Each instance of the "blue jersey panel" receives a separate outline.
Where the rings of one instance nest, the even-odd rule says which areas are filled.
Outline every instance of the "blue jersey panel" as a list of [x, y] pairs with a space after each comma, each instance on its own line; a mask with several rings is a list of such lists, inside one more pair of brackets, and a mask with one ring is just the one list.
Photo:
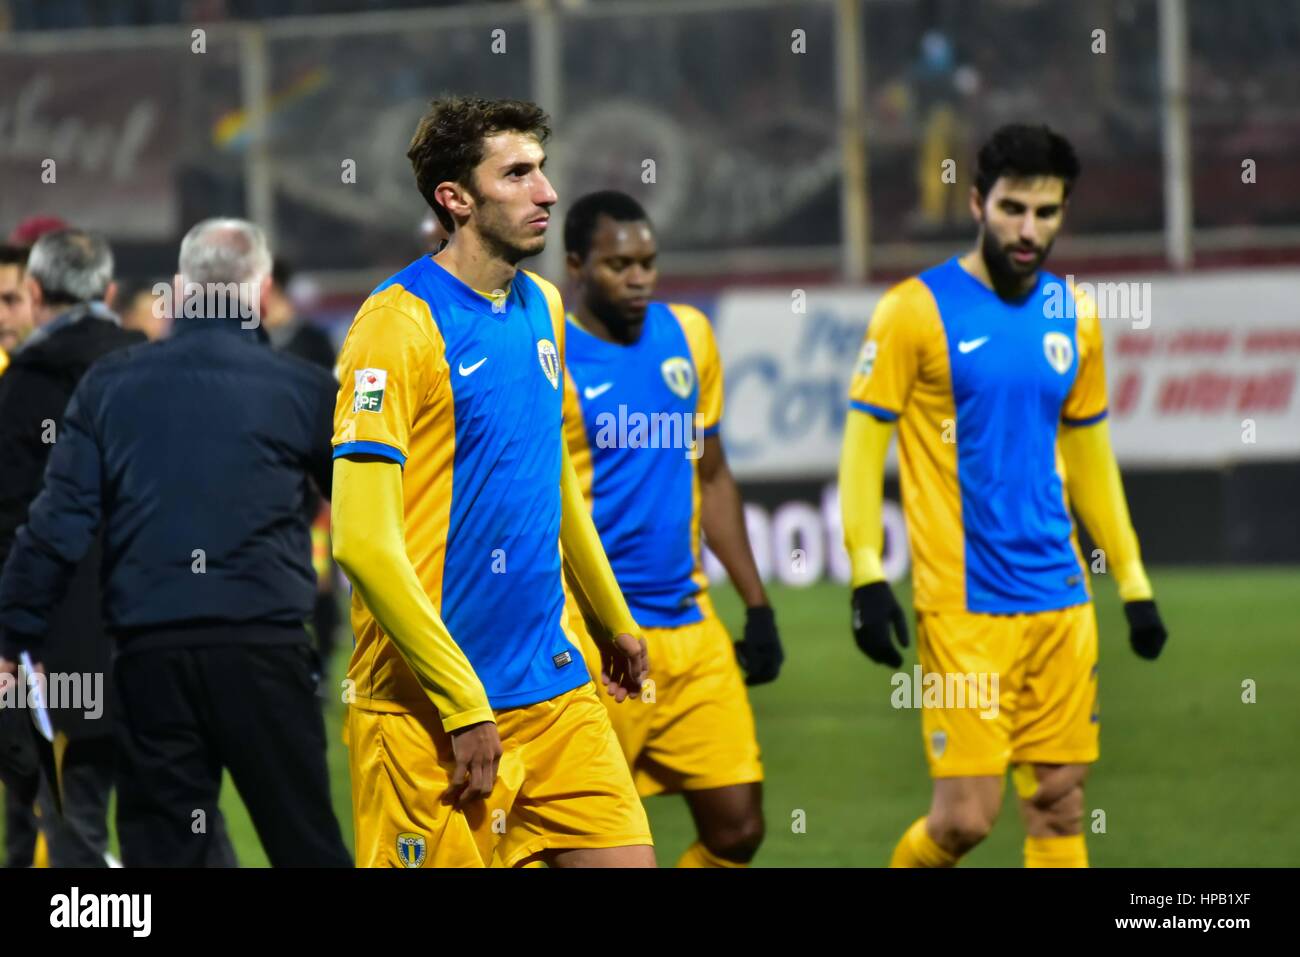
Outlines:
[[1072, 527], [1056, 465], [1056, 442], [1062, 407], [1078, 371], [1078, 350], [1074, 315], [1052, 317], [1043, 287], [1062, 280], [1043, 272], [1035, 289], [1021, 300], [1006, 302], [969, 274], [953, 259], [920, 275], [936, 299], [947, 341], [956, 420], [958, 474], [965, 539], [966, 598], [969, 611], [995, 613], [1031, 612], [1065, 607], [1088, 601], [1083, 572], [1071, 541]]

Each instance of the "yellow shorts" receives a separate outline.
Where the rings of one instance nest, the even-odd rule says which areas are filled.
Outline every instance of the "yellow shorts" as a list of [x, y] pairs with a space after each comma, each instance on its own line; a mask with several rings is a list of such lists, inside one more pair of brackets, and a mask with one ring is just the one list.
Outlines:
[[932, 777], [1003, 775], [1009, 763], [1084, 764], [1098, 758], [1099, 721], [1097, 707], [1097, 628], [1093, 606], [1089, 603], [1046, 612], [1010, 615], [917, 611], [919, 673], [910, 676], [914, 692], [919, 687], [924, 745]]
[[544, 850], [652, 845], [649, 824], [608, 719], [591, 683], [550, 700], [496, 712], [503, 753], [493, 794], [462, 811], [442, 801], [455, 767], [451, 741], [434, 712], [378, 712], [349, 707], [348, 721], [357, 866], [365, 867], [458, 867], [515, 866]]
[[[598, 689], [634, 777], [638, 792], [641, 796], [716, 788], [762, 781], [763, 775], [753, 716], [744, 682], [728, 632], [708, 607], [702, 621], [673, 628], [645, 628], [651, 676], [640, 696], [617, 703], [602, 686]], [[577, 614], [569, 622], [577, 635], [590, 672], [599, 684], [600, 654]]]

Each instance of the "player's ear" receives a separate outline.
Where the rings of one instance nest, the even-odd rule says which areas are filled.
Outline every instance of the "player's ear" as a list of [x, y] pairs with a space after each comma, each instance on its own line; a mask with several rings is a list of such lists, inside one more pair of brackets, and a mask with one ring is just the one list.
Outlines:
[[452, 216], [456, 222], [469, 217], [473, 207], [473, 201], [469, 191], [462, 185], [453, 181], [443, 181], [435, 188], [435, 197]]
[[983, 211], [983, 204], [984, 198], [976, 187], [972, 186], [970, 190], [969, 201], [970, 211], [976, 222], [982, 225], [984, 220]]
[[575, 282], [580, 279], [583, 265], [583, 259], [575, 252], [567, 252], [565, 258], [566, 270], [570, 280]]

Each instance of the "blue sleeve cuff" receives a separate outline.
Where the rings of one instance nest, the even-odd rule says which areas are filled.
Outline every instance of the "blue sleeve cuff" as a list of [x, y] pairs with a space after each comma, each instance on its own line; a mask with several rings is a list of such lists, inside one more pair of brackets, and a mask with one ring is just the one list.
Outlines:
[[706, 438], [718, 435], [720, 431], [720, 421], [703, 429], [702, 434]]
[[1073, 427], [1081, 427], [1091, 425], [1101, 421], [1108, 417], [1108, 409], [1104, 409], [1096, 415], [1080, 419], [1074, 419], [1063, 416], [1063, 422], [1067, 425]]
[[851, 399], [850, 404], [851, 408], [871, 415], [879, 420], [886, 422], [895, 422], [899, 417], [899, 413], [877, 406]]
[[332, 457], [336, 459], [350, 455], [374, 455], [386, 458], [404, 466], [407, 457], [398, 449], [384, 443], [369, 441], [354, 441], [341, 444], [334, 448]]

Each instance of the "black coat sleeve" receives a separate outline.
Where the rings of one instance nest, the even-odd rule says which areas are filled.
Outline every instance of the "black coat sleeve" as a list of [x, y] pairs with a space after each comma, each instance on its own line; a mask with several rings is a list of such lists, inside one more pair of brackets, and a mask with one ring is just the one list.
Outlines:
[[92, 423], [94, 398], [87, 388], [95, 377], [89, 374], [74, 393], [50, 456], [43, 487], [28, 511], [27, 523], [18, 528], [12, 549], [0, 575], [0, 626], [6, 635], [9, 652], [16, 640], [29, 647], [37, 647], [47, 630], [51, 612], [64, 595], [75, 568], [94, 543], [102, 518], [101, 483], [101, 454]]

